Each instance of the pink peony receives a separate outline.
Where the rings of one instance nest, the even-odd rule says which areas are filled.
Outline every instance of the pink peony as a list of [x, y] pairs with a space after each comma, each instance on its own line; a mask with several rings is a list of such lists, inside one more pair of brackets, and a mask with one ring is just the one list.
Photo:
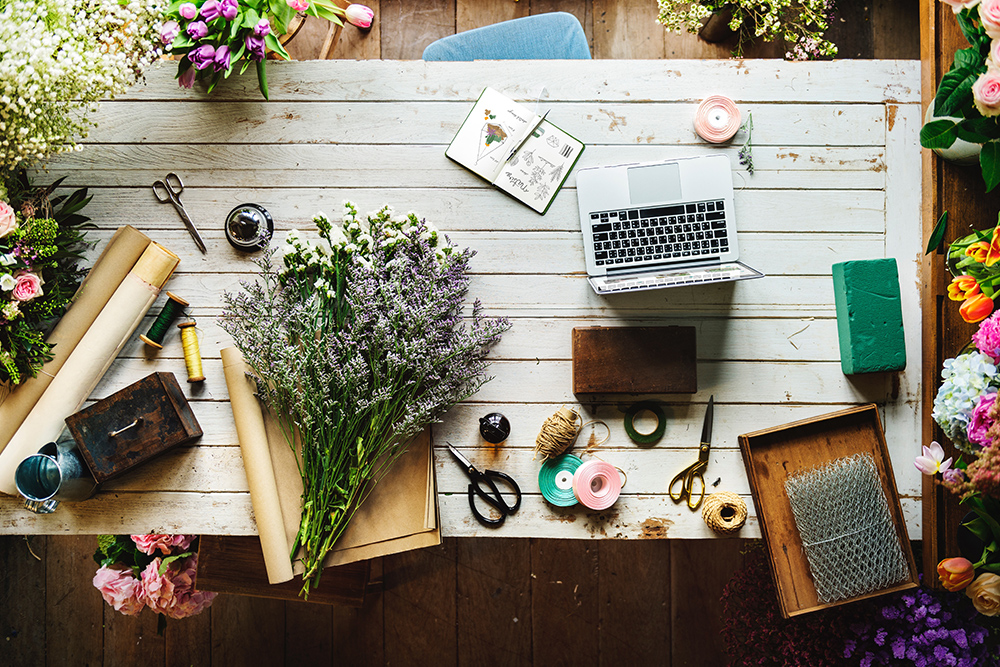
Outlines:
[[20, 270], [13, 275], [15, 282], [12, 292], [12, 298], [17, 301], [25, 302], [42, 295], [43, 291], [41, 286], [43, 281], [39, 275], [25, 270]]
[[954, 13], [958, 13], [964, 9], [973, 7], [979, 4], [980, 0], [942, 0], [942, 2], [951, 6]]
[[365, 29], [370, 28], [374, 17], [374, 13], [372, 9], [362, 4], [350, 4], [345, 10], [345, 17], [348, 22], [360, 28]]
[[155, 558], [142, 573], [142, 589], [140, 597], [147, 606], [154, 611], [175, 619], [180, 619], [199, 614], [212, 603], [218, 593], [195, 591], [195, 581], [197, 565], [197, 554], [171, 563], [162, 576], [158, 573], [161, 563], [161, 558]]
[[972, 88], [974, 103], [977, 109], [982, 115], [987, 117], [1000, 115], [1000, 69], [990, 68], [977, 79]]
[[973, 334], [972, 339], [976, 347], [980, 352], [989, 356], [995, 361], [1000, 361], [1000, 310], [980, 323], [978, 330]]
[[150, 535], [131, 535], [131, 538], [140, 551], [148, 555], [153, 555], [159, 549], [163, 555], [171, 555], [175, 548], [178, 554], [187, 551], [194, 540], [196, 536], [192, 535], [161, 535], [154, 534]]
[[993, 424], [993, 420], [989, 417], [988, 413], [996, 401], [997, 393], [992, 393], [984, 394], [979, 397], [973, 412], [967, 429], [967, 433], [969, 441], [982, 447], [988, 446], [991, 442], [991, 438], [987, 433], [989, 429]]
[[979, 5], [978, 13], [983, 27], [989, 37], [994, 38], [1000, 37], [1000, 0], [982, 0]]
[[100, 592], [105, 601], [116, 610], [126, 615], [135, 616], [143, 609], [145, 605], [141, 598], [142, 592], [142, 583], [133, 576], [131, 569], [116, 569], [103, 565], [96, 573], [93, 579], [93, 584]]
[[0, 200], [0, 238], [2, 238], [17, 228], [17, 222], [15, 213], [11, 206], [6, 202]]

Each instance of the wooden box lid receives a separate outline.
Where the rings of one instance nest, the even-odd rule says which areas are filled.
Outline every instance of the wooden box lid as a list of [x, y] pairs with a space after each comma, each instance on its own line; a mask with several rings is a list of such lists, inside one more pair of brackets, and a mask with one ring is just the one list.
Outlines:
[[129, 386], [68, 417], [66, 423], [93, 475], [99, 483], [113, 478], [175, 446], [189, 442], [201, 436], [202, 431], [173, 373], [156, 372]]
[[572, 361], [573, 393], [617, 393], [638, 394], [697, 393], [696, 332], [695, 327], [667, 326], [663, 327], [590, 327], [573, 329]]
[[[918, 586], [918, 577], [881, 424], [876, 406], [869, 404], [739, 436], [739, 441], [761, 530], [766, 546], [783, 616], [788, 617]], [[907, 561], [909, 575], [907, 580], [878, 591], [832, 603], [823, 603], [819, 601], [785, 487], [788, 477], [843, 457], [867, 453], [873, 456], [900, 544]]]

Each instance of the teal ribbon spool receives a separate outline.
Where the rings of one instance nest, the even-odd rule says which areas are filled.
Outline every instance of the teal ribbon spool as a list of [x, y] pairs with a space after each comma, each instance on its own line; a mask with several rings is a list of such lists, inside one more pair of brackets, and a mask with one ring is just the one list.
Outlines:
[[[628, 408], [625, 414], [624, 421], [624, 427], [629, 438], [638, 444], [651, 444], [657, 442], [663, 435], [665, 431], [665, 415], [661, 407], [656, 403], [649, 401], [644, 401], [635, 404]], [[636, 416], [643, 410], [648, 410], [654, 413], [657, 419], [657, 426], [651, 433], [645, 434], [639, 433], [635, 428], [633, 423]]]
[[565, 454], [548, 460], [542, 464], [539, 474], [538, 481], [542, 496], [550, 503], [559, 507], [569, 507], [574, 505], [578, 502], [573, 490], [573, 481], [574, 473], [583, 463], [580, 458], [572, 454]]
[[189, 305], [187, 301], [169, 292], [166, 293], [168, 298], [159, 315], [151, 326], [146, 335], [140, 335], [140, 339], [146, 343], [158, 349], [162, 349], [162, 343], [165, 335], [171, 324], [183, 313], [185, 308]]

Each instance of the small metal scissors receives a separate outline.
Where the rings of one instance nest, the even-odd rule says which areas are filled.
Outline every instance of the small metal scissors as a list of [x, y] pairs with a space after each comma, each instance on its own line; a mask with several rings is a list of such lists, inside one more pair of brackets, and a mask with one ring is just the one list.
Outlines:
[[[705, 491], [703, 472], [707, 467], [711, 442], [714, 408], [714, 394], [709, 400], [703, 424], [703, 429], [699, 449], [699, 456], [697, 461], [677, 474], [670, 483], [667, 491], [674, 502], [680, 502], [686, 498], [688, 506], [693, 510], [697, 509], [701, 504]], [[674, 486], [680, 484], [679, 490], [675, 493]], [[695, 494], [695, 484], [696, 480], [699, 488]]]
[[[514, 514], [518, 509], [521, 502], [521, 491], [515, 480], [506, 474], [498, 471], [488, 470], [481, 472], [462, 454], [451, 444], [451, 443], [447, 443], [450, 451], [469, 475], [471, 481], [468, 488], [469, 503], [473, 514], [482, 524], [493, 527], [497, 527], [503, 524], [508, 514]], [[481, 498], [500, 513], [500, 517], [496, 519], [485, 516], [477, 509], [474, 499], [477, 494]], [[508, 505], [498, 489], [494, 479], [502, 481], [513, 489], [515, 496], [515, 501], [512, 505]], [[488, 493], [481, 486], [484, 482], [488, 488]]]
[[172, 203], [198, 247], [203, 253], [207, 253], [207, 248], [200, 234], [180, 200], [180, 195], [183, 191], [184, 187], [180, 178], [175, 172], [169, 172], [164, 179], [155, 181], [152, 185], [153, 192], [159, 202], [164, 203]]

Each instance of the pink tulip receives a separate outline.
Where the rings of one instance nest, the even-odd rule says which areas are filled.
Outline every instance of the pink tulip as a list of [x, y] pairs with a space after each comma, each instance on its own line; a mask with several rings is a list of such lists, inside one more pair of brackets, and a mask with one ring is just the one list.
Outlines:
[[349, 23], [364, 29], [370, 28], [374, 17], [374, 13], [372, 9], [364, 5], [358, 4], [350, 4], [345, 11], [345, 17]]

